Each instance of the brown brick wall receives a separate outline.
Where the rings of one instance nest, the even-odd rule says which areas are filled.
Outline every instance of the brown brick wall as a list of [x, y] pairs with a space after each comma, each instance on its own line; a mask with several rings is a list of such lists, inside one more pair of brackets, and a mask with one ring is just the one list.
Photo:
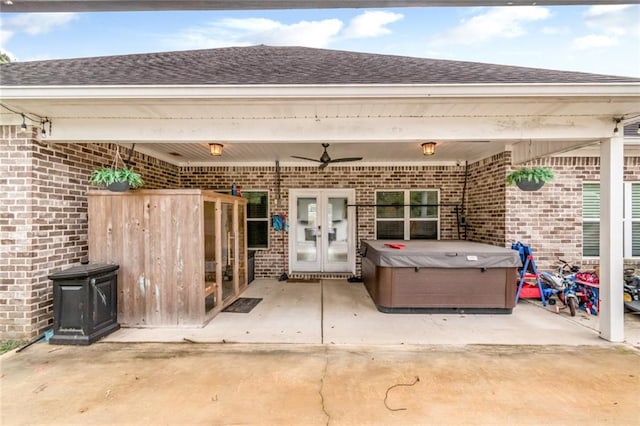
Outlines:
[[505, 190], [504, 185], [507, 165], [510, 158], [508, 153], [502, 153], [474, 163], [469, 164], [466, 203], [466, 215], [468, 223], [467, 240], [481, 242], [501, 246], [507, 246], [505, 231]]
[[[275, 207], [276, 191], [276, 177], [275, 167], [183, 167], [180, 171], [182, 186], [223, 191], [229, 191], [233, 183], [242, 186], [242, 190], [270, 190], [270, 214], [288, 213], [288, 188], [356, 188], [356, 204], [375, 204], [375, 189], [440, 189], [440, 203], [460, 203], [464, 176], [464, 167], [450, 166], [410, 166], [376, 167], [349, 166], [343, 167], [331, 166], [323, 170], [313, 167], [282, 167], [280, 172], [282, 203], [280, 207]], [[270, 250], [256, 252], [256, 277], [277, 277], [284, 271], [288, 270], [288, 260], [282, 246], [288, 247], [287, 236], [270, 228]], [[358, 240], [374, 238], [374, 208], [361, 207], [358, 216]], [[457, 232], [455, 214], [452, 206], [442, 206], [441, 211], [441, 239], [457, 239]], [[327, 273], [326, 277], [335, 276]]]
[[[526, 165], [544, 165], [552, 168], [555, 175], [554, 181], [546, 184], [541, 190], [533, 192], [520, 191], [516, 186], [506, 186], [506, 241], [520, 241], [531, 245], [539, 269], [544, 270], [554, 269], [558, 264], [558, 258], [586, 267], [594, 265], [597, 261], [582, 260], [582, 183], [590, 181], [600, 181], [599, 169], [600, 161], [598, 157], [555, 157], [537, 160]], [[624, 181], [640, 181], [640, 157], [625, 157]], [[507, 173], [520, 167], [508, 165]], [[635, 262], [626, 262], [631, 265]]]
[[[51, 273], [85, 260], [87, 256], [87, 203], [85, 193], [88, 188], [87, 179], [93, 168], [111, 163], [115, 146], [111, 144], [69, 144], [55, 143], [39, 144], [26, 135], [16, 132], [19, 128], [3, 126], [1, 130], [0, 170], [0, 183], [2, 187], [0, 194], [0, 338], [30, 338], [38, 335], [52, 325], [52, 283], [47, 277]], [[147, 187], [177, 186], [177, 168], [153, 158], [136, 153], [131, 164], [143, 175]], [[122, 154], [128, 154], [128, 150], [121, 149]]]
[[[115, 148], [114, 144], [74, 144], [52, 143], [43, 146], [17, 132], [17, 127], [1, 127], [0, 140], [0, 280], [0, 338], [26, 338], [35, 336], [50, 327], [52, 320], [52, 294], [49, 274], [87, 258], [87, 232], [86, 201], [87, 179], [92, 169], [111, 163]], [[600, 161], [596, 158], [551, 158], [535, 162], [553, 167], [557, 178], [538, 192], [524, 192], [504, 185], [505, 176], [512, 168], [509, 152], [469, 164], [465, 207], [468, 224], [467, 235], [469, 240], [507, 246], [512, 239], [531, 244], [541, 269], [551, 269], [559, 256], [573, 262], [581, 262], [581, 187], [583, 181], [598, 181]], [[288, 213], [288, 188], [355, 188], [357, 204], [373, 204], [376, 189], [440, 189], [441, 203], [461, 204], [465, 172], [465, 166], [398, 166], [394, 167], [332, 166], [324, 170], [313, 167], [282, 167], [281, 172], [281, 204], [276, 206], [276, 186], [275, 167], [178, 167], [136, 152], [131, 163], [143, 176], [146, 188], [196, 188], [229, 191], [234, 182], [245, 190], [270, 190], [270, 214]], [[277, 277], [287, 269], [287, 259], [282, 248], [287, 246], [286, 235], [270, 229], [270, 250], [257, 252], [256, 261], [256, 277]], [[453, 206], [441, 207], [441, 239], [452, 239], [458, 236]], [[374, 209], [362, 207], [359, 211], [358, 239], [374, 238]], [[625, 158], [625, 180], [640, 181], [640, 158]], [[127, 158], [130, 150], [121, 147], [122, 158]]]

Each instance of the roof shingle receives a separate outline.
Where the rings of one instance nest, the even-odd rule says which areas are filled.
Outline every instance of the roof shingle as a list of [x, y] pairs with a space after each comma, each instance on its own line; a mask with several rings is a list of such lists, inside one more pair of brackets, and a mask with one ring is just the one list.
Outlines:
[[623, 77], [459, 61], [429, 59], [298, 47], [281, 47], [261, 45], [254, 46], [99, 57], [11, 63], [0, 65], [0, 83], [5, 86], [98, 85], [216, 85], [313, 84], [448, 84], [595, 83], [640, 82], [637, 78]]

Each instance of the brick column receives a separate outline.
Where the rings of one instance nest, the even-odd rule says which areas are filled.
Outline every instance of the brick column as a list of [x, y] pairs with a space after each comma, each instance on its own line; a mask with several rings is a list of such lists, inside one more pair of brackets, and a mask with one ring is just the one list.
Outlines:
[[36, 335], [32, 311], [37, 310], [38, 301], [34, 298], [34, 289], [39, 279], [32, 274], [34, 249], [33, 238], [33, 187], [32, 183], [33, 169], [33, 157], [29, 139], [31, 135], [19, 134], [17, 126], [3, 126], [1, 131], [0, 170], [0, 183], [2, 187], [0, 194], [0, 334], [3, 338], [22, 339]]

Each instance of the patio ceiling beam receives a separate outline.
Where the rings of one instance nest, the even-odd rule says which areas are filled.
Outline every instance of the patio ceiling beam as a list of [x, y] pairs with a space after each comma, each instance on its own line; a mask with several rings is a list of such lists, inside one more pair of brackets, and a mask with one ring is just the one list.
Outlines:
[[596, 142], [593, 140], [580, 140], [578, 141], [536, 141], [535, 143], [531, 141], [522, 141], [512, 145], [512, 165], [521, 164], [533, 160], [551, 155], [559, 154], [588, 146], [592, 145]]
[[255, 10], [278, 9], [310, 9], [333, 8], [380, 8], [403, 7], [468, 7], [487, 6], [574, 5], [619, 4], [639, 3], [635, 0], [483, 0], [2, 0], [0, 7], [1, 12], [87, 12], [110, 11], [147, 11], [170, 10]]
[[218, 141], [241, 142], [316, 143], [320, 141], [351, 142], [417, 141], [426, 139], [444, 141], [501, 140], [505, 141], [544, 140], [590, 141], [611, 135], [610, 119], [606, 117], [598, 119], [591, 117], [522, 117], [390, 117], [326, 118], [319, 120], [312, 118], [292, 118], [204, 119], [200, 120], [179, 118], [175, 119], [155, 118], [145, 119], [123, 118], [90, 118], [84, 119], [62, 118], [52, 118], [54, 126], [50, 141], [133, 141], [142, 143], [149, 142], [201, 142]]

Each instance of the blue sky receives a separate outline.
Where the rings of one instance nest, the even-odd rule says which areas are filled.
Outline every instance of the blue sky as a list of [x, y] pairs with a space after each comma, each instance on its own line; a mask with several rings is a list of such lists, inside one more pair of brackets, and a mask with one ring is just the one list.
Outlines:
[[137, 12], [123, 13], [1, 14], [0, 50], [20, 61], [124, 54], [262, 44], [277, 45], [292, 45], [399, 55], [470, 61], [640, 77], [640, 5], [619, 5], [615, 6], [595, 6], [438, 8], [347, 9], [257, 11]]

